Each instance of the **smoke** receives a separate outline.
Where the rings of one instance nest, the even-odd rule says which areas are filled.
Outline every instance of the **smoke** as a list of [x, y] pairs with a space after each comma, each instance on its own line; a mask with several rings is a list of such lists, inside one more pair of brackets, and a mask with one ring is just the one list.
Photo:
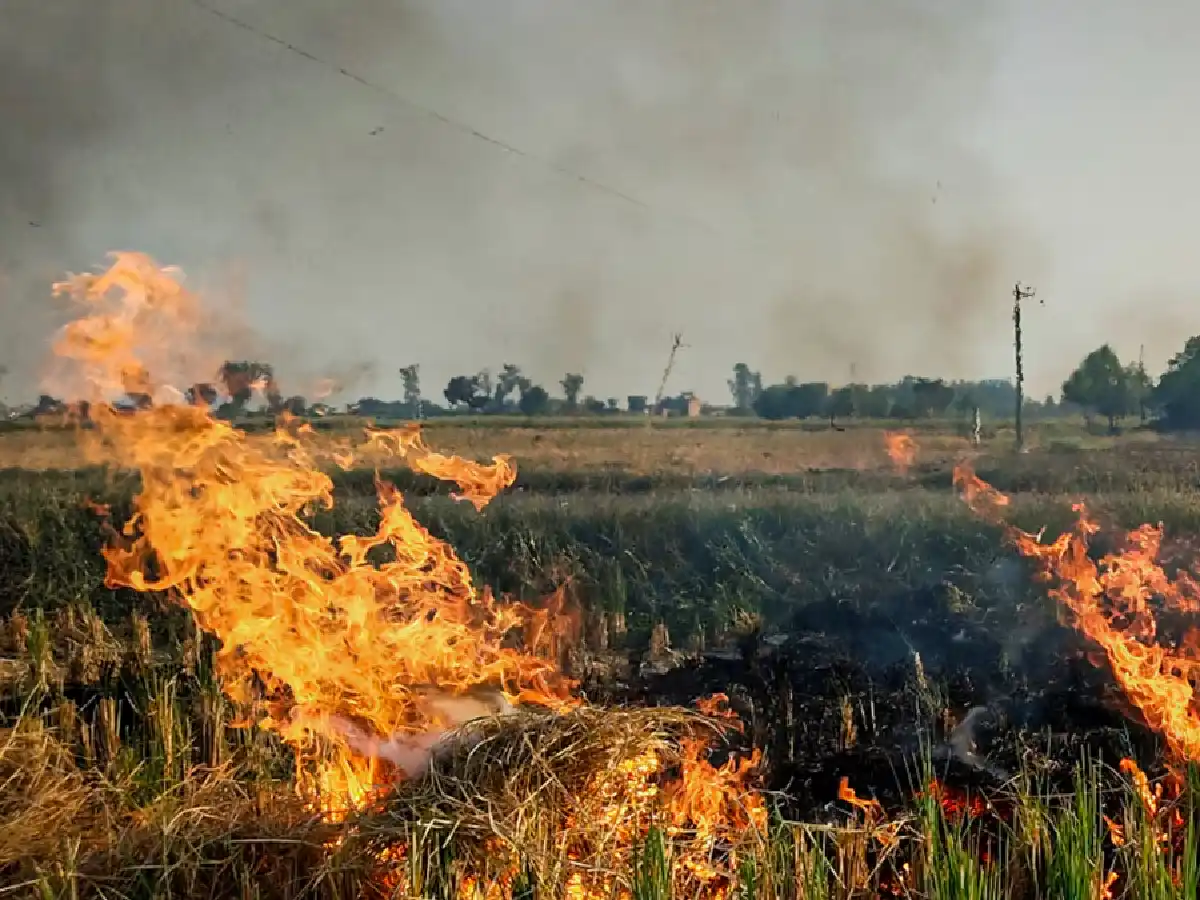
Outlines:
[[345, 737], [352, 750], [363, 757], [387, 760], [401, 769], [407, 778], [416, 778], [425, 774], [436, 757], [455, 748], [475, 746], [482, 737], [480, 732], [463, 726], [482, 719], [515, 714], [516, 709], [500, 691], [481, 689], [462, 695], [427, 686], [417, 689], [416, 694], [422, 704], [433, 716], [437, 724], [432, 730], [410, 735], [398, 734], [383, 738], [370, 734], [343, 716], [331, 715], [324, 718], [328, 726]]
[[652, 393], [675, 330], [689, 343], [669, 384], [719, 398], [731, 363], [741, 358], [772, 376], [844, 379], [852, 361], [863, 379], [909, 373], [980, 375], [975, 357], [1006, 325], [1005, 291], [1033, 243], [1007, 220], [992, 173], [970, 145], [974, 116], [986, 104], [1004, 23], [998, 1], [890, 0], [868, 6], [827, 0], [613, 0], [568, 4], [542, 0], [358, 0], [336, 5], [290, 0], [134, 0], [118, 5], [6, 0], [0, 27], [0, 165], [0, 285], [7, 342], [0, 351], [19, 382], [56, 319], [43, 299], [62, 272], [95, 266], [110, 249], [138, 249], [185, 270], [192, 285], [212, 285], [233, 265], [245, 272], [245, 306], [267, 343], [285, 390], [358, 366], [364, 392], [398, 394], [397, 366], [419, 361], [430, 397], [454, 374], [515, 361], [552, 389], [566, 371], [583, 371], [596, 394]]

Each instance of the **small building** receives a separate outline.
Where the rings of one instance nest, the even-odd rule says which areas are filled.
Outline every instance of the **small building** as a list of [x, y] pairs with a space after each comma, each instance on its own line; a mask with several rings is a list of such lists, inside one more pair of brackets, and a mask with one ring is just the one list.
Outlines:
[[702, 408], [701, 400], [693, 394], [687, 398], [686, 412], [687, 418], [696, 418], [700, 417]]

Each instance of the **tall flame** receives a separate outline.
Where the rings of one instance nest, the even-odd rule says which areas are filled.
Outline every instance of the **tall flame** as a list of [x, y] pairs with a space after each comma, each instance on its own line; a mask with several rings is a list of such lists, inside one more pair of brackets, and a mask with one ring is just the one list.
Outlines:
[[[1094, 561], [1089, 554], [1090, 539], [1101, 529], [1082, 503], [1074, 505], [1078, 517], [1074, 527], [1050, 543], [1007, 524], [1006, 534], [1021, 554], [1036, 561], [1069, 623], [1102, 649], [1119, 685], [1150, 727], [1162, 733], [1177, 756], [1187, 760], [1200, 760], [1200, 723], [1195, 686], [1200, 675], [1200, 628], [1192, 626], [1174, 641], [1160, 634], [1163, 613], [1193, 615], [1200, 611], [1200, 583], [1185, 570], [1169, 576], [1159, 561], [1163, 537], [1163, 525], [1142, 525], [1126, 534], [1120, 549]], [[998, 522], [1009, 498], [978, 478], [966, 463], [955, 469], [954, 480], [967, 503], [978, 513]]]
[[[219, 363], [187, 348], [202, 346], [203, 315], [196, 296], [145, 256], [121, 253], [104, 274], [79, 276], [57, 287], [83, 305], [83, 314], [62, 329], [54, 349], [61, 364], [54, 375], [74, 383], [77, 397], [91, 401], [91, 448], [97, 459], [137, 468], [143, 483], [121, 545], [107, 548], [107, 585], [170, 592], [193, 611], [198, 624], [222, 642], [216, 660], [224, 688], [235, 701], [258, 704], [260, 720], [295, 746], [305, 788], [323, 791], [326, 811], [360, 800], [380, 774], [380, 761], [355, 753], [349, 742], [367, 733], [380, 737], [433, 733], [455, 724], [427, 688], [453, 693], [489, 684], [513, 701], [564, 702], [571, 685], [529, 641], [516, 650], [506, 638], [532, 619], [521, 606], [500, 604], [474, 586], [465, 563], [413, 519], [394, 486], [378, 482], [379, 523], [373, 534], [330, 539], [309, 524], [312, 511], [333, 506], [333, 484], [325, 470], [332, 461], [345, 467], [365, 461], [404, 460], [418, 470], [459, 483], [462, 497], [480, 508], [515, 479], [514, 468], [503, 456], [486, 465], [432, 453], [414, 429], [369, 432], [363, 441], [322, 449], [308, 427], [284, 420], [271, 438], [255, 439], [209, 414], [207, 407], [181, 403], [196, 378], [212, 378]], [[134, 393], [150, 400], [131, 414], [108, 403]]]

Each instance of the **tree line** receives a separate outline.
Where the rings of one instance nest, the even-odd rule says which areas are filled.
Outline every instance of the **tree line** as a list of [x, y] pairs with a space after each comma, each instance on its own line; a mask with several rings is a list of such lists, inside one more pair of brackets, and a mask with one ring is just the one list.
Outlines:
[[[730, 402], [719, 407], [724, 414], [773, 420], [827, 418], [831, 424], [847, 419], [917, 419], [980, 414], [995, 419], [1009, 419], [1015, 411], [1016, 391], [1010, 380], [953, 381], [909, 375], [894, 383], [833, 385], [789, 376], [779, 383], [765, 384], [760, 373], [741, 361], [734, 366], [728, 384]], [[403, 400], [391, 401], [366, 397], [348, 405], [347, 412], [380, 418], [415, 419], [456, 413], [542, 415], [685, 412], [697, 402], [694, 394], [686, 391], [653, 404], [646, 394], [600, 399], [584, 392], [586, 381], [581, 373], [567, 373], [558, 381], [558, 395], [524, 375], [519, 365], [506, 363], [494, 375], [489, 369], [451, 377], [441, 392], [442, 404], [423, 396], [419, 364], [399, 368], [403, 386]], [[1105, 422], [1111, 431], [1130, 416], [1169, 429], [1200, 429], [1200, 336], [1190, 337], [1156, 380], [1141, 363], [1124, 363], [1108, 343], [1087, 354], [1062, 384], [1059, 397], [1024, 401], [1023, 412], [1034, 418], [1074, 413]], [[219, 417], [233, 419], [254, 411], [276, 414], [286, 411], [298, 415], [325, 415], [337, 410], [280, 392], [272, 365], [258, 361], [226, 361], [213, 382], [194, 385], [185, 393], [187, 401], [212, 406]], [[27, 412], [34, 415], [61, 410], [66, 404], [45, 394]], [[120, 405], [135, 409], [149, 404], [150, 397], [132, 386]], [[264, 401], [252, 410], [251, 404], [256, 391]]]
[[[840, 419], [916, 419], [979, 414], [994, 419], [1008, 419], [1014, 415], [1017, 396], [1013, 382], [1007, 379], [957, 380], [911, 376], [886, 384], [853, 383], [836, 386], [789, 376], [779, 383], [765, 385], [761, 373], [742, 361], [734, 365], [728, 384], [730, 403], [722, 409], [723, 413], [773, 420], [827, 418], [833, 423]], [[1140, 363], [1123, 363], [1108, 343], [1087, 354], [1062, 383], [1059, 395], [1023, 401], [1023, 412], [1034, 419], [1073, 413], [1104, 421], [1111, 431], [1129, 416], [1170, 429], [1200, 429], [1200, 335], [1189, 339], [1157, 380]], [[418, 365], [400, 369], [405, 386], [402, 405], [367, 398], [357, 403], [358, 411], [379, 416], [389, 409], [400, 417], [461, 411], [480, 413], [517, 413], [531, 416], [580, 412], [597, 415], [622, 411], [618, 398], [599, 399], [584, 392], [585, 380], [580, 373], [568, 373], [560, 380], [561, 398], [526, 377], [516, 364], [504, 364], [494, 377], [489, 370], [451, 377], [443, 391], [446, 407], [422, 399]], [[695, 398], [689, 391], [662, 400], [662, 410], [653, 410], [646, 394], [625, 397], [625, 412], [637, 413], [664, 411], [684, 413]]]

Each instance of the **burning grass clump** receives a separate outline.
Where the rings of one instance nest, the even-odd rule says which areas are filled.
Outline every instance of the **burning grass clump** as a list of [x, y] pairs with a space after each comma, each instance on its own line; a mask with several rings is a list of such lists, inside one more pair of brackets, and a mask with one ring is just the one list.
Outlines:
[[714, 767], [706, 756], [731, 721], [678, 708], [604, 709], [585, 707], [560, 715], [526, 712], [473, 722], [458, 731], [422, 778], [401, 784], [378, 811], [357, 822], [358, 837], [376, 858], [394, 860], [392, 883], [413, 894], [459, 893], [467, 885], [491, 886], [506, 895], [522, 883], [544, 897], [634, 891], [633, 879], [655, 877], [683, 896], [710, 896], [726, 891], [734, 880], [740, 855], [763, 837], [766, 813], [762, 800], [748, 785], [756, 758]]

